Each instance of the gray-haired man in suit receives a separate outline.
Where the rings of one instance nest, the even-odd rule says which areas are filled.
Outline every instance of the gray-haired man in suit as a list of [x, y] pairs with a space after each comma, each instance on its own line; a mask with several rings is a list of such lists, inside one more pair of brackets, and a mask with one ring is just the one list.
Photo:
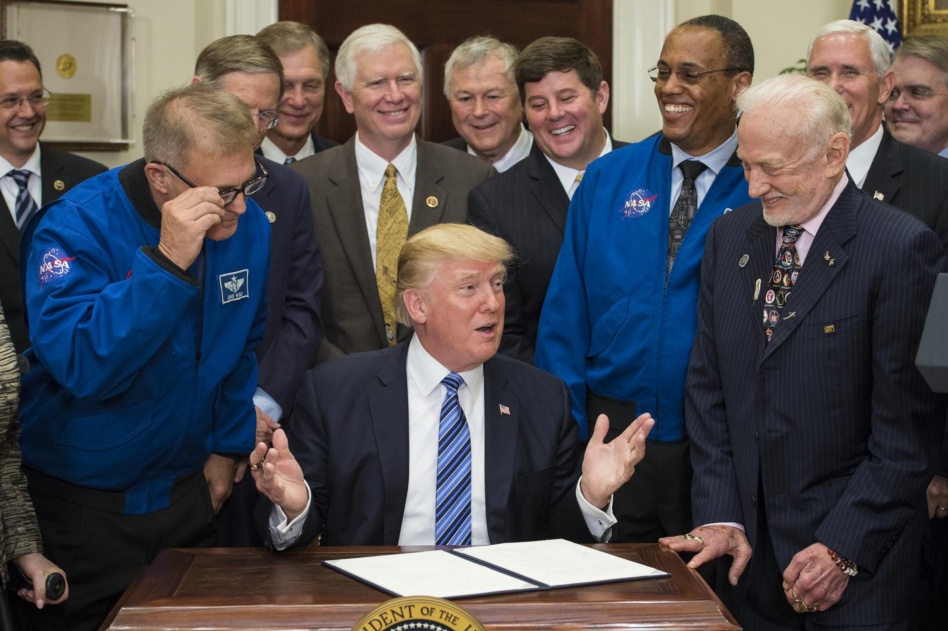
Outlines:
[[420, 54], [412, 42], [394, 26], [373, 23], [355, 30], [342, 44], [336, 62], [336, 89], [347, 111], [355, 115], [357, 132], [345, 145], [327, 150], [291, 165], [307, 178], [312, 198], [315, 228], [320, 237], [326, 275], [323, 298], [325, 336], [317, 363], [349, 353], [384, 348], [408, 337], [408, 328], [396, 324], [394, 284], [397, 254], [407, 236], [436, 223], [467, 221], [467, 195], [471, 188], [487, 179], [494, 172], [488, 164], [456, 150], [419, 139], [414, 132], [421, 116], [422, 72]]

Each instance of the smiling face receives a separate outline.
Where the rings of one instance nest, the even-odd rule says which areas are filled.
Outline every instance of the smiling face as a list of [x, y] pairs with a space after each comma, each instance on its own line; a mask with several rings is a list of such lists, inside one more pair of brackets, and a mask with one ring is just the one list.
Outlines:
[[766, 112], [750, 112], [744, 115], [738, 128], [739, 149], [750, 196], [762, 199], [764, 220], [770, 225], [778, 227], [803, 223], [816, 216], [831, 195], [842, 174], [848, 152], [848, 141], [845, 134], [839, 133], [818, 149], [807, 146], [805, 140], [800, 137], [793, 112], [784, 107]]
[[493, 55], [484, 61], [463, 69], [455, 70], [451, 82], [451, 93], [449, 101], [453, 122], [457, 131], [478, 156], [492, 163], [506, 154], [516, 141], [521, 131], [523, 112], [516, 86], [504, 74], [505, 62], [499, 55]]
[[407, 47], [401, 44], [395, 44], [374, 52], [363, 53], [355, 57], [356, 76], [351, 91], [347, 91], [340, 82], [336, 81], [336, 89], [343, 101], [346, 110], [355, 116], [360, 141], [368, 148], [384, 159], [391, 161], [409, 144], [421, 114], [421, 80], [411, 54]]
[[558, 163], [577, 170], [582, 170], [602, 152], [606, 139], [602, 116], [608, 104], [609, 96], [609, 86], [604, 80], [594, 93], [583, 83], [574, 69], [567, 72], [549, 71], [539, 82], [528, 82], [524, 84], [524, 100], [526, 107], [526, 117], [536, 143], [545, 154]]
[[863, 35], [856, 33], [832, 33], [814, 42], [807, 64], [807, 75], [828, 85], [841, 95], [849, 108], [852, 124], [852, 148], [858, 147], [877, 131], [881, 123], [883, 112], [882, 106], [886, 101], [892, 88], [894, 77], [892, 71], [888, 71], [880, 78], [873, 65], [869, 43]]
[[701, 75], [696, 84], [688, 85], [681, 82], [675, 71], [690, 71], [695, 73], [727, 69], [727, 61], [721, 35], [713, 29], [697, 26], [683, 26], [677, 28], [666, 37], [657, 65], [660, 70], [672, 71], [666, 82], [655, 82], [654, 91], [663, 120], [663, 134], [673, 143], [691, 156], [701, 156], [715, 149], [734, 133], [736, 112], [733, 103], [740, 91], [751, 83], [751, 73], [713, 72]]
[[322, 114], [326, 87], [321, 62], [313, 47], [308, 45], [295, 52], [280, 56], [284, 74], [284, 94], [279, 106], [279, 123], [269, 134], [271, 140], [286, 154], [293, 155], [301, 149], [316, 126]]
[[889, 130], [897, 140], [937, 154], [948, 146], [948, 77], [933, 64], [915, 55], [907, 55], [896, 59], [893, 65], [895, 83], [893, 92], [885, 107], [886, 119]]
[[419, 340], [427, 351], [446, 368], [455, 372], [471, 370], [491, 358], [497, 352], [503, 329], [505, 301], [503, 290], [505, 267], [498, 262], [459, 261], [442, 264], [429, 285], [421, 289], [406, 289], [404, 297]]
[[0, 154], [14, 166], [19, 167], [23, 166], [33, 153], [46, 122], [46, 106], [42, 104], [32, 105], [25, 98], [37, 92], [42, 92], [43, 87], [40, 73], [32, 63], [7, 60], [0, 62], [0, 96], [21, 97], [20, 103], [12, 108], [0, 110], [2, 125], [0, 132]]

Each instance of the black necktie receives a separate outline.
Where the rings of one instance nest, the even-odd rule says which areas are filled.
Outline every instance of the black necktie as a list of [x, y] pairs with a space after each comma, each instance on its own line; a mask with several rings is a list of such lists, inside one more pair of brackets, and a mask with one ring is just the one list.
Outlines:
[[284, 165], [289, 165], [293, 163], [297, 160], [295, 157], [286, 157], [284, 161]]
[[668, 249], [666, 275], [670, 274], [675, 258], [679, 250], [685, 234], [697, 210], [698, 205], [697, 192], [694, 180], [708, 167], [704, 163], [694, 160], [687, 160], [680, 163], [678, 168], [682, 171], [683, 179], [681, 192], [670, 215], [668, 239]]

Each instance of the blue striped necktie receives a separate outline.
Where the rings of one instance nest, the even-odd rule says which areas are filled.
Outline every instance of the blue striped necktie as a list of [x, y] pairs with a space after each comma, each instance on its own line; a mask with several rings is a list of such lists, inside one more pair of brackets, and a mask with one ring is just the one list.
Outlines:
[[471, 448], [469, 428], [458, 398], [458, 389], [463, 382], [462, 376], [452, 372], [447, 375], [442, 382], [446, 389], [440, 414], [436, 501], [436, 545], [471, 545]]
[[18, 187], [18, 193], [16, 198], [15, 207], [16, 222], [18, 229], [21, 233], [33, 215], [38, 209], [36, 202], [30, 194], [28, 188], [29, 177], [31, 173], [27, 170], [15, 170], [6, 173], [13, 178]]

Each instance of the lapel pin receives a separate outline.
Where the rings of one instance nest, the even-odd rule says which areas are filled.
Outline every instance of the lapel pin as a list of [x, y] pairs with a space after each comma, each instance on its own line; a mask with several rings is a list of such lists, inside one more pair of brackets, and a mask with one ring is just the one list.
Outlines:
[[873, 199], [880, 201], [884, 201], [884, 193], [877, 191], [875, 191], [873, 195]]
[[749, 260], [749, 256], [745, 253], [740, 259], [739, 261], [739, 265], [741, 268], [745, 267]]
[[275, 223], [276, 219], [276, 214], [271, 211], [266, 211], [266, 216], [268, 220], [271, 224]]
[[830, 259], [830, 255], [828, 251], [826, 251], [824, 255], [824, 260], [829, 261]]
[[762, 279], [758, 278], [755, 284], [755, 288], [753, 300], [756, 302], [759, 296], [760, 289], [761, 285], [761, 280]]
[[499, 411], [501, 415], [510, 415], [510, 409], [507, 405], [499, 404]]
[[437, 207], [439, 203], [438, 199], [434, 196], [429, 196], [426, 200], [426, 205], [430, 208], [435, 208]]
[[794, 310], [794, 312], [791, 312], [783, 317], [784, 320], [792, 318], [796, 315]]
[[830, 259], [829, 264], [829, 266], [833, 266], [835, 263], [835, 259]]
[[65, 184], [63, 180], [59, 179], [58, 179], [54, 181], [53, 186], [55, 190], [60, 191], [64, 190], [65, 188]]

